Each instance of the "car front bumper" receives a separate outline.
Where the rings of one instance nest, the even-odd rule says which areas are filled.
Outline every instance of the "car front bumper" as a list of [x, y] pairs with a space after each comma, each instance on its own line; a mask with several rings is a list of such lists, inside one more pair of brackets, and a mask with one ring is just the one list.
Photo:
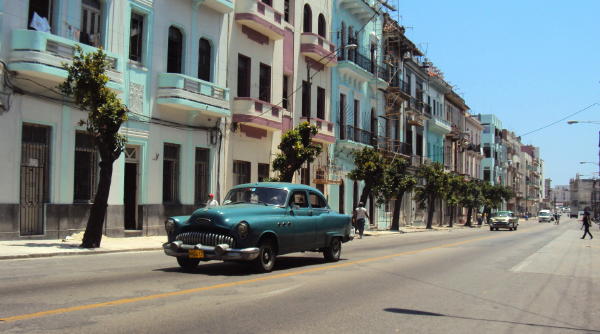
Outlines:
[[250, 261], [256, 259], [259, 254], [259, 249], [255, 247], [239, 249], [230, 248], [228, 244], [224, 244], [215, 246], [208, 246], [200, 244], [193, 245], [185, 244], [180, 241], [175, 241], [173, 242], [168, 242], [163, 244], [163, 249], [166, 255], [178, 257], [189, 257], [190, 250], [201, 250], [203, 255], [199, 260], [241, 260]]

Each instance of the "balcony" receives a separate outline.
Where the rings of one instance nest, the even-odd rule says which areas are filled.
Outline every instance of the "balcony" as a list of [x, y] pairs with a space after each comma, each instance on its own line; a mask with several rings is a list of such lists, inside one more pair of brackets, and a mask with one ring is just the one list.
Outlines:
[[371, 133], [351, 125], [340, 126], [339, 137], [337, 141], [336, 149], [348, 149], [351, 151], [355, 150], [360, 149], [366, 146], [372, 146], [377, 144], [376, 139], [372, 137]]
[[201, 1], [199, 2], [206, 6], [215, 10], [216, 11], [224, 14], [232, 12], [234, 8], [233, 0], [204, 0], [204, 2]]
[[400, 154], [409, 157], [412, 155], [412, 146], [410, 143], [402, 142], [386, 137], [378, 137], [378, 148], [386, 154]]
[[371, 20], [374, 14], [378, 13], [375, 8], [370, 1], [364, 0], [339, 0], [339, 6], [349, 12], [363, 23], [365, 23]]
[[447, 134], [452, 130], [451, 125], [448, 121], [435, 117], [428, 120], [429, 130], [431, 131], [445, 136]]
[[283, 108], [254, 98], [246, 97], [237, 97], [233, 99], [232, 110], [234, 122], [245, 124], [252, 127], [259, 128], [269, 131], [281, 131], [283, 126], [282, 120]]
[[379, 83], [387, 86], [390, 78], [390, 74], [387, 66], [384, 67], [377, 65], [377, 62], [362, 54], [357, 50], [350, 49], [350, 50], [341, 49], [338, 55], [338, 68], [341, 73], [359, 81], [366, 82], [372, 80], [378, 80]]
[[409, 100], [411, 96], [410, 93], [411, 88], [409, 83], [408, 83], [401, 79], [397, 76], [393, 76], [393, 79], [389, 82], [388, 92], [393, 93], [398, 93], [398, 97], [399, 96], [404, 100]]
[[320, 63], [325, 66], [330, 67], [337, 65], [337, 58], [335, 52], [336, 46], [324, 38], [316, 34], [308, 32], [304, 32], [301, 36], [301, 41], [300, 50], [302, 54]]
[[418, 115], [422, 115], [424, 114], [423, 109], [424, 111], [424, 104], [423, 102], [412, 97], [407, 101], [406, 110], [409, 114]]
[[[37, 31], [20, 29], [12, 31], [11, 50], [10, 56], [8, 62], [8, 70], [14, 71], [23, 76], [34, 80], [40, 84], [50, 86], [55, 86], [65, 80], [67, 76], [67, 71], [63, 69], [62, 64], [65, 63], [70, 64], [75, 52], [75, 48], [78, 44], [85, 53], [96, 52], [98, 49], [89, 45], [81, 44], [75, 41], [48, 33]], [[116, 91], [123, 91], [123, 81], [122, 66], [118, 60], [118, 56], [110, 52], [104, 51], [107, 55], [107, 59], [110, 63], [110, 67], [107, 72], [109, 79], [107, 86]]]
[[305, 121], [316, 126], [318, 131], [317, 135], [312, 138], [316, 141], [327, 144], [331, 144], [335, 142], [335, 136], [333, 127], [333, 123], [321, 119], [315, 118], [301, 117], [300, 121], [303, 122]]
[[244, 1], [237, 1], [235, 11], [235, 20], [242, 25], [267, 37], [272, 40], [278, 40], [283, 39], [285, 33], [282, 27], [282, 14], [259, 0], [246, 0]]
[[230, 116], [229, 103], [229, 90], [206, 81], [176, 73], [160, 73], [158, 79], [158, 83], [157, 104], [172, 109], [198, 111], [217, 117]]

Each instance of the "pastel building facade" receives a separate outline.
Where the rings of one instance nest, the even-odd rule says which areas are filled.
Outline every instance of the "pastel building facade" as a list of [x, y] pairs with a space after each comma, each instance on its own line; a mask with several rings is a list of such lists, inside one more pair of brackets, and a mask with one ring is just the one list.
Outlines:
[[501, 120], [493, 114], [478, 114], [476, 119], [484, 126], [482, 137], [482, 146], [484, 158], [482, 161], [481, 170], [482, 179], [493, 184], [497, 184], [506, 185], [506, 164], [507, 166], [506, 150], [502, 142], [502, 129], [503, 129]]
[[[332, 171], [339, 183], [329, 185], [329, 199], [331, 207], [342, 213], [350, 214], [357, 205], [364, 186], [361, 182], [348, 179], [347, 174], [355, 168], [353, 153], [365, 147], [377, 147], [378, 136], [383, 133], [383, 125], [378, 117], [383, 114], [384, 98], [383, 92], [388, 86], [388, 77], [382, 63], [382, 51], [381, 31], [383, 18], [375, 0], [342, 0], [333, 2], [332, 19], [332, 36], [339, 50], [337, 64], [332, 70], [331, 83], [331, 108], [336, 140], [330, 153], [330, 158], [333, 163]], [[365, 204], [372, 218], [369, 222], [372, 228], [379, 228], [374, 224], [383, 221], [377, 217], [384, 212], [377, 209], [372, 196]]]
[[6, 158], [0, 163], [5, 171], [0, 182], [8, 190], [0, 193], [0, 238], [39, 237], [55, 238], [83, 230], [94, 195], [98, 177], [98, 154], [80, 121], [88, 116], [57, 91], [56, 86], [67, 78], [61, 63], [69, 62], [77, 44], [87, 53], [103, 47], [110, 62], [109, 85], [130, 109], [129, 118], [120, 131], [128, 138], [125, 150], [115, 163], [104, 233], [115, 236], [162, 233], [164, 217], [186, 213], [206, 201], [206, 193], [219, 191], [219, 165], [224, 119], [230, 115], [229, 92], [226, 86], [226, 62], [221, 60], [227, 53], [227, 13], [233, 12], [233, 2], [225, 0], [190, 1], [184, 0], [80, 0], [72, 1], [50, 0], [2, 1], [1, 42], [0, 58], [7, 64], [10, 87], [2, 86], [2, 92], [8, 97], [0, 118], [1, 151]]

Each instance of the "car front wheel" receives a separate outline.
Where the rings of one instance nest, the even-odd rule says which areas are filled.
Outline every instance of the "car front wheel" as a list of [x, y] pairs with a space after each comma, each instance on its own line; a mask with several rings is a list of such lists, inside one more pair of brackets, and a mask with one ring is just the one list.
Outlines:
[[329, 246], [323, 249], [323, 254], [326, 261], [329, 261], [334, 262], [339, 261], [341, 254], [342, 243], [340, 239], [341, 238], [332, 238]]
[[198, 265], [200, 261], [199, 259], [191, 259], [187, 257], [177, 257], [177, 261], [181, 268], [185, 270], [191, 270], [195, 269]]
[[260, 244], [259, 249], [259, 255], [255, 261], [254, 265], [257, 271], [266, 273], [272, 271], [275, 264], [276, 253], [272, 244], [269, 240], [265, 240]]

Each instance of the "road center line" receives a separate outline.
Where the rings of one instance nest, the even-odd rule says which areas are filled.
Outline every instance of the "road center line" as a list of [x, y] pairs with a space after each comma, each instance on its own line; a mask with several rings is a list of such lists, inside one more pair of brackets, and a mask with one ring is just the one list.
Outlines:
[[[131, 298], [118, 299], [112, 301], [61, 308], [38, 312], [0, 318], [0, 322], [11, 322], [79, 311], [127, 304], [170, 297], [190, 294], [250, 284], [253, 283], [278, 279], [331, 269], [384, 260], [408, 255], [412, 255], [432, 250], [443, 248], [458, 246], [483, 240], [493, 239], [508, 235], [509, 234], [502, 234], [490, 236], [480, 237], [431, 247], [381, 256], [351, 261], [313, 268], [306, 269], [292, 272], [276, 274], [267, 276], [227, 283], [212, 285], [204, 287], [195, 288]], [[525, 229], [525, 231], [529, 230], [530, 228]]]

